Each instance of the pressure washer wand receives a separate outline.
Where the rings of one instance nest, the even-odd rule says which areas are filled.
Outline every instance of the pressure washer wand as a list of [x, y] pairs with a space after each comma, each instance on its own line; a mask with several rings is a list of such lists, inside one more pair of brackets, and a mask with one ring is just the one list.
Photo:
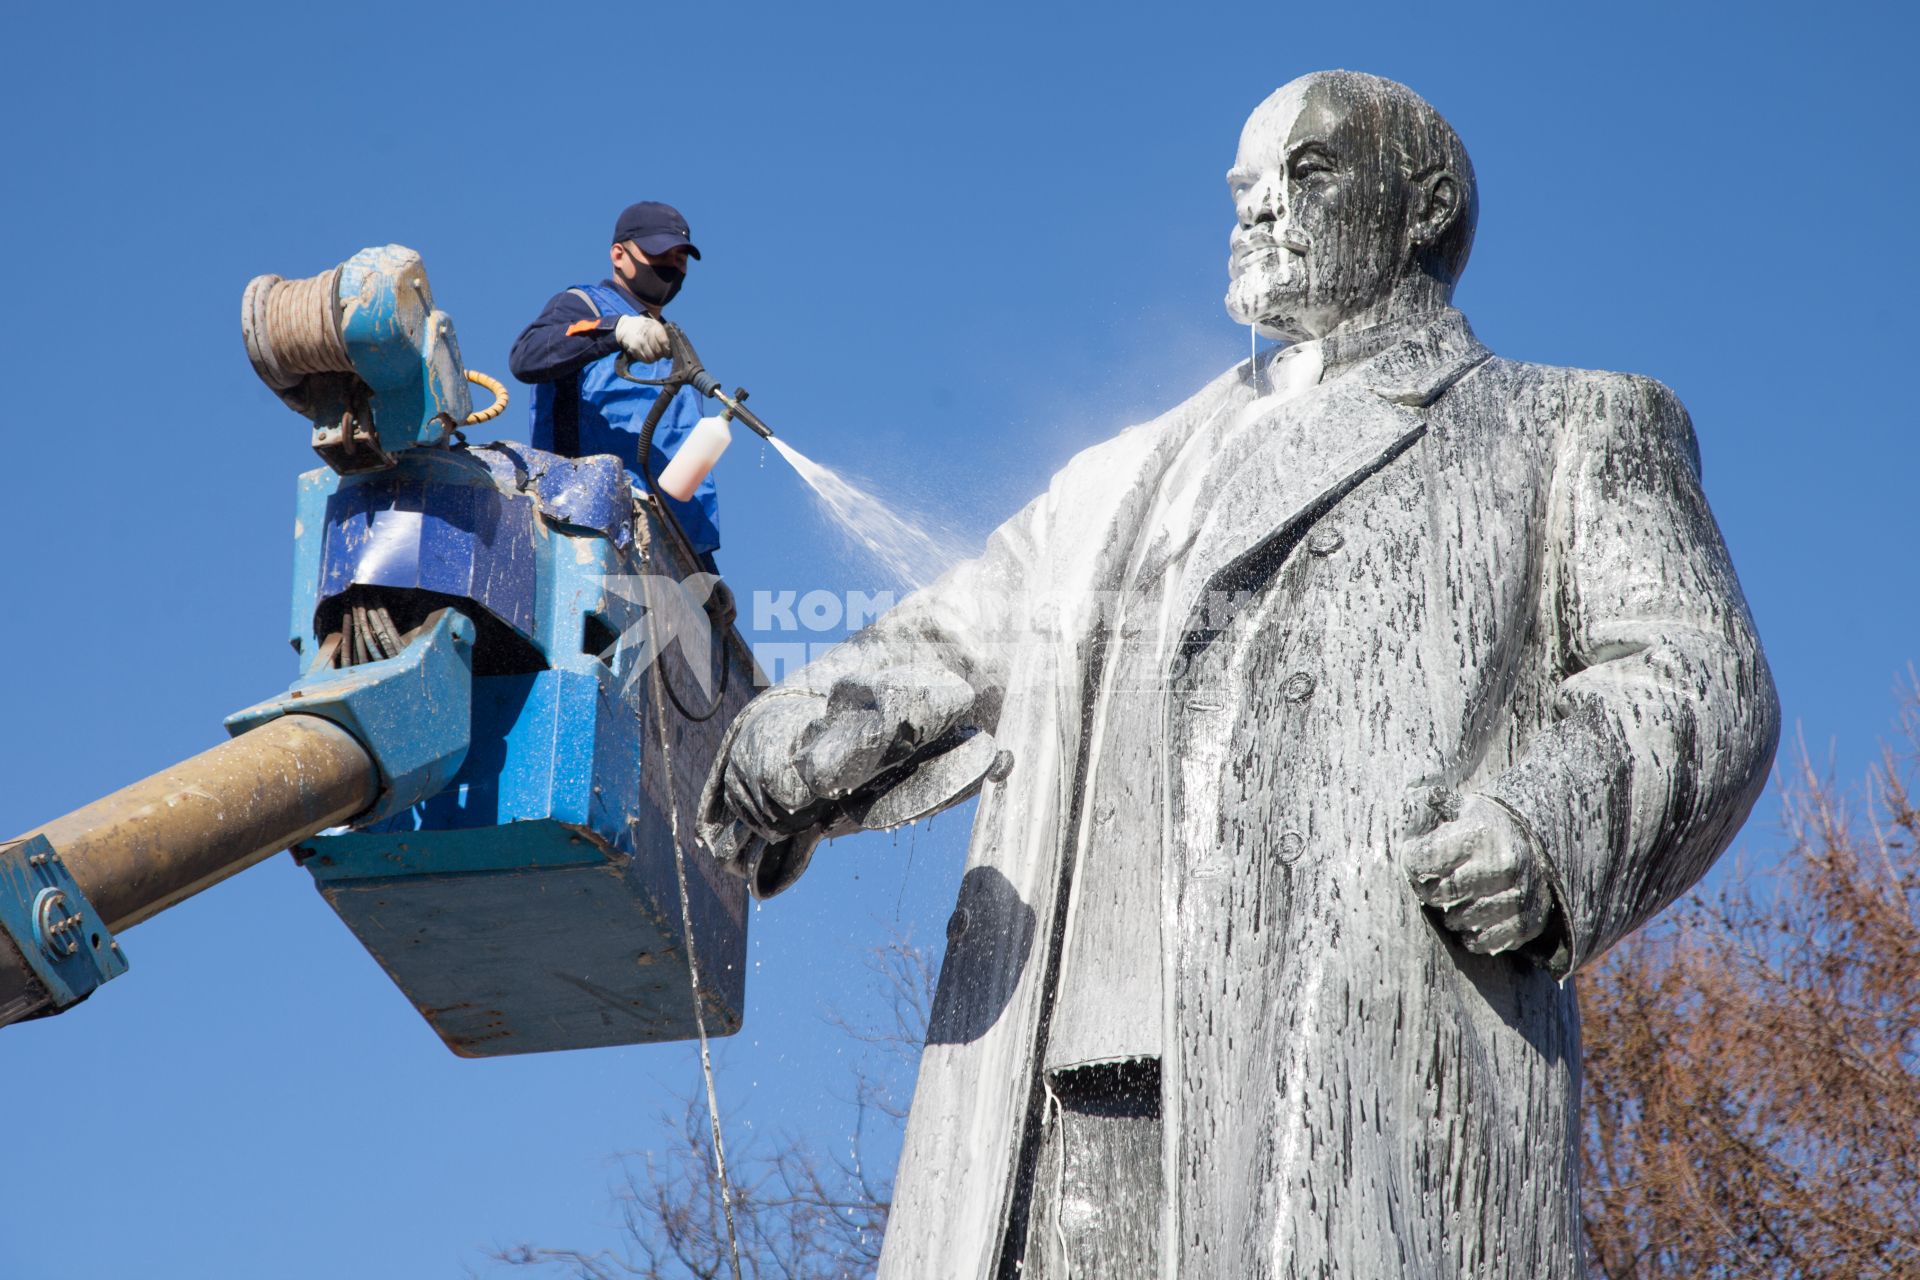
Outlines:
[[[775, 434], [759, 417], [743, 406], [749, 392], [737, 387], [731, 396], [723, 391], [718, 380], [707, 371], [684, 330], [674, 323], [662, 321], [669, 337], [673, 366], [667, 377], [659, 379], [642, 379], [630, 374], [632, 358], [623, 352], [617, 357], [615, 371], [618, 377], [637, 384], [660, 386], [662, 390], [646, 426], [657, 425], [658, 416], [680, 386], [689, 385], [704, 396], [719, 400], [729, 411], [729, 416], [742, 422], [765, 439], [772, 440]], [[643, 427], [643, 434], [650, 443], [651, 431]]]

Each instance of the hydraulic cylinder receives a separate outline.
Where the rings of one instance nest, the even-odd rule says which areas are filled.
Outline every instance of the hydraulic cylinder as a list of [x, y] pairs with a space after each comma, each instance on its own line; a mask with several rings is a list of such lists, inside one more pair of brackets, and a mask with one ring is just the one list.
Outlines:
[[[346, 729], [318, 716], [285, 715], [26, 833], [8, 846], [41, 837], [55, 860], [111, 931], [125, 929], [322, 830], [342, 823], [369, 808], [379, 796], [380, 778], [373, 759]], [[17, 947], [0, 934], [0, 1024], [40, 1011], [56, 1000]]]
[[23, 836], [44, 835], [106, 922], [117, 933], [324, 829], [342, 823], [372, 805], [379, 792], [379, 775], [372, 759], [350, 733], [320, 716], [284, 716], [111, 794]]

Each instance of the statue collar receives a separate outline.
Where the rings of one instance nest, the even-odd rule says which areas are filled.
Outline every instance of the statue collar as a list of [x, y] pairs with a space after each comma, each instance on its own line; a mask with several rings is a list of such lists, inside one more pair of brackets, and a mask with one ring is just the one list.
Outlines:
[[1452, 384], [1492, 354], [1476, 339], [1463, 313], [1447, 308], [1402, 318], [1350, 332], [1337, 332], [1321, 340], [1325, 383], [1354, 377], [1389, 402], [1416, 408], [1431, 404]]

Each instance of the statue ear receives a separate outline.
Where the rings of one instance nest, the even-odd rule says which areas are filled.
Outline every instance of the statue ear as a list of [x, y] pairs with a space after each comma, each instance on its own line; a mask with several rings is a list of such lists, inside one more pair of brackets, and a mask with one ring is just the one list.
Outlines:
[[1463, 194], [1460, 184], [1449, 170], [1437, 169], [1417, 179], [1416, 212], [1411, 231], [1412, 242], [1421, 247], [1429, 247], [1437, 241], [1462, 213]]

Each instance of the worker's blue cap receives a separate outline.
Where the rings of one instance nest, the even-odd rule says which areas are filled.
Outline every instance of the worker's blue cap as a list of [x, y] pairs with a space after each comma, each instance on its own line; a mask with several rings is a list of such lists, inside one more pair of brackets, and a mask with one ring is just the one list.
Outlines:
[[660, 202], [644, 201], [629, 206], [621, 213], [616, 223], [613, 240], [615, 244], [631, 241], [648, 254], [662, 253], [684, 246], [692, 258], [698, 259], [702, 256], [689, 238], [689, 228], [686, 220], [676, 208]]

